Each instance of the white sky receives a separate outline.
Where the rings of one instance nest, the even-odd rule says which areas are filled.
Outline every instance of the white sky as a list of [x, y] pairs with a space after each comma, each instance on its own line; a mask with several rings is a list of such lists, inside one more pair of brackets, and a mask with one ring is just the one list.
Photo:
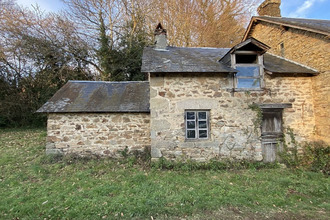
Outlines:
[[19, 5], [23, 5], [23, 6], [32, 8], [32, 4], [34, 6], [38, 5], [39, 6], [41, 10], [45, 10], [47, 12], [55, 12], [60, 10], [64, 7], [62, 2], [59, 0], [16, 0], [16, 1]]

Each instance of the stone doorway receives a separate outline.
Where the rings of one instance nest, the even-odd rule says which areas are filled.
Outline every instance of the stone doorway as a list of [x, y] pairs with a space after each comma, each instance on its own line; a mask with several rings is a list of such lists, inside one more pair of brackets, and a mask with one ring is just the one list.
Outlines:
[[281, 108], [269, 108], [265, 109], [262, 109], [262, 115], [263, 115], [261, 128], [262, 146], [263, 161], [266, 162], [274, 162], [279, 160], [280, 159], [278, 153], [282, 149], [283, 143], [283, 130], [282, 115], [283, 109]]

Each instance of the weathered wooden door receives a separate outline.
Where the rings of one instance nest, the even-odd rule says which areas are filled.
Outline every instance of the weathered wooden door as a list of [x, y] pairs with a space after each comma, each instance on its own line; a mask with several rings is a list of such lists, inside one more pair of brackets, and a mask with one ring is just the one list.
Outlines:
[[272, 109], [262, 109], [263, 113], [262, 128], [261, 127], [262, 133], [262, 150], [263, 158], [264, 162], [273, 162], [277, 160], [279, 160], [278, 155], [278, 153], [282, 148], [283, 133], [282, 130], [282, 109], [274, 109], [270, 108]]

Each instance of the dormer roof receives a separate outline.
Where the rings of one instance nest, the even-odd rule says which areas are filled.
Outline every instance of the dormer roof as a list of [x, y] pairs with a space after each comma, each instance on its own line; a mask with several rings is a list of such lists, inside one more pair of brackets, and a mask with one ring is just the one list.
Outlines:
[[267, 52], [270, 48], [270, 47], [263, 43], [253, 38], [250, 38], [238, 44], [230, 49], [219, 61], [227, 65], [230, 65], [231, 55], [232, 54], [239, 52], [237, 51], [251, 52], [255, 52], [260, 55], [261, 55]]

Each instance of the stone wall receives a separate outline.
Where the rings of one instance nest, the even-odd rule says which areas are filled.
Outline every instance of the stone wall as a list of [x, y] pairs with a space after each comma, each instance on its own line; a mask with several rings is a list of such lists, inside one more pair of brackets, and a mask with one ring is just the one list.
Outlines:
[[136, 150], [141, 151], [150, 146], [150, 113], [95, 113], [91, 114], [85, 113], [72, 113], [58, 114], [52, 113], [48, 115], [47, 136], [47, 140], [46, 153], [78, 154], [83, 156], [86, 155], [94, 155], [112, 157], [120, 157], [122, 156], [121, 152], [127, 148], [128, 152], [134, 151]]
[[[317, 77], [313, 77], [313, 90], [309, 91], [314, 95], [315, 117], [315, 121], [316, 125], [315, 129], [316, 135], [315, 139], [320, 139], [330, 143], [330, 137], [329, 133], [330, 129], [330, 64], [330, 40], [326, 36], [319, 34], [290, 28], [286, 30], [277, 25], [264, 22], [259, 22], [249, 35], [271, 47], [269, 52], [281, 56], [282, 54], [286, 58], [308, 66], [317, 69], [320, 73]], [[282, 42], [285, 50], [281, 50], [280, 45]]]
[[[172, 159], [193, 159], [199, 161], [204, 161], [215, 157], [220, 158], [262, 160], [262, 152], [259, 125], [254, 123], [256, 119], [256, 112], [250, 109], [249, 105], [256, 103], [292, 103], [292, 108], [284, 109], [283, 114], [284, 126], [292, 128], [296, 134], [299, 141], [309, 140], [313, 138], [314, 126], [313, 98], [311, 92], [311, 77], [275, 77], [265, 76], [265, 89], [259, 91], [231, 92], [230, 87], [231, 83], [227, 75], [211, 74], [202, 73], [198, 74], [151, 74], [150, 81], [151, 135], [151, 156], [155, 159], [161, 157]], [[185, 140], [185, 127], [184, 112], [189, 109], [198, 110], [210, 110], [210, 136], [209, 140], [195, 141]]]

